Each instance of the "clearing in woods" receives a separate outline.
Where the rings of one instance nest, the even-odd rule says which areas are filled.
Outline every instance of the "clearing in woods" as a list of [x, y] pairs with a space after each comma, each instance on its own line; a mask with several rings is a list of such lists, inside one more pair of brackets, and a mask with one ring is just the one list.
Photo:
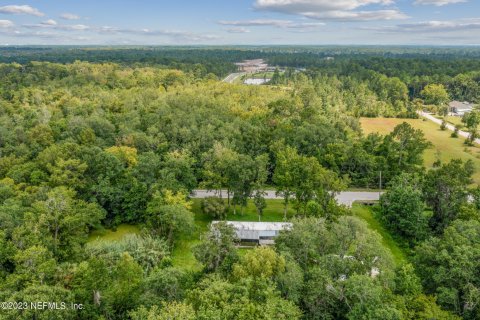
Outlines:
[[444, 163], [448, 162], [453, 159], [472, 160], [475, 166], [476, 171], [473, 177], [475, 184], [480, 185], [480, 148], [477, 146], [469, 147], [464, 144], [465, 138], [451, 138], [451, 130], [442, 131], [438, 125], [430, 121], [425, 121], [422, 119], [408, 119], [386, 118], [361, 118], [360, 120], [364, 133], [367, 134], [376, 132], [380, 134], [385, 135], [393, 131], [396, 126], [406, 121], [416, 129], [420, 129], [424, 132], [426, 139], [432, 143], [433, 147], [427, 150], [424, 155], [425, 166], [429, 169], [438, 158]]
[[[193, 233], [183, 235], [178, 238], [176, 242], [171, 255], [173, 265], [180, 268], [193, 271], [198, 271], [202, 269], [201, 265], [195, 258], [193, 252], [193, 248], [200, 243], [201, 236], [208, 231], [209, 224], [213, 219], [209, 216], [203, 213], [201, 209], [201, 199], [193, 199], [193, 205], [192, 210], [195, 215], [195, 229]], [[405, 254], [392, 237], [375, 218], [370, 207], [355, 204], [352, 209], [352, 215], [364, 220], [368, 224], [369, 228], [378, 232], [382, 238], [382, 242], [386, 248], [392, 252], [396, 263], [401, 263], [405, 261]], [[115, 231], [106, 229], [93, 231], [88, 238], [88, 242], [105, 241], [119, 241], [128, 235], [135, 234], [141, 234], [141, 226], [122, 224], [117, 227]], [[267, 207], [262, 218], [262, 221], [272, 222], [277, 221], [283, 221], [283, 204], [282, 200], [275, 200], [267, 199]], [[235, 216], [231, 209], [226, 220], [235, 221], [258, 221], [258, 216], [252, 200], [248, 200], [248, 205], [243, 215], [239, 213]], [[290, 219], [294, 216], [295, 212], [292, 205], [291, 205], [288, 211], [288, 218]], [[239, 254], [243, 254], [249, 249], [240, 249]]]

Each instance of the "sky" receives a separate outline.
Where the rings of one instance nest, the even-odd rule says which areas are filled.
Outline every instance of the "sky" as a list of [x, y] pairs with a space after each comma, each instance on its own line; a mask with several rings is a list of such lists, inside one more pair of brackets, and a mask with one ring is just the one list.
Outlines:
[[29, 0], [18, 2], [0, 0], [0, 45], [443, 45], [480, 45], [480, 0], [177, 0], [173, 1], [161, 0]]

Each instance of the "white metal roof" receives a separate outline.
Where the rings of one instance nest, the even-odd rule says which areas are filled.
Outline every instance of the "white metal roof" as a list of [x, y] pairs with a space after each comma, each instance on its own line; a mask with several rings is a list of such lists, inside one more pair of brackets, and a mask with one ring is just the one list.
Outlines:
[[[278, 222], [244, 222], [230, 221], [226, 221], [228, 225], [230, 225], [237, 230], [261, 231], [274, 231], [287, 230], [293, 227], [292, 223]], [[214, 224], [219, 223], [219, 221], [215, 221], [211, 223]]]
[[265, 79], [261, 78], [257, 79], [251, 78], [249, 78], [244, 81], [244, 84], [251, 85], [259, 85], [270, 82], [272, 80], [270, 79]]

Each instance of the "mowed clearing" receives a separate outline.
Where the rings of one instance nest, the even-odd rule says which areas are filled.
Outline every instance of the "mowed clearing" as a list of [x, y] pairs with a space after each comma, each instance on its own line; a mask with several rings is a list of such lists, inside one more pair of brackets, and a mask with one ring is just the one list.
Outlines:
[[383, 118], [361, 118], [360, 121], [365, 134], [378, 132], [380, 134], [385, 135], [393, 131], [396, 126], [406, 121], [416, 129], [420, 129], [424, 132], [426, 139], [432, 143], [433, 147], [427, 150], [424, 155], [425, 165], [429, 169], [438, 158], [444, 163], [448, 162], [453, 159], [472, 160], [475, 166], [476, 171], [473, 177], [476, 184], [480, 186], [480, 149], [478, 146], [468, 147], [464, 144], [464, 138], [450, 138], [452, 132], [447, 130], [445, 131], [440, 130], [439, 125], [432, 122], [421, 119], [405, 119]]

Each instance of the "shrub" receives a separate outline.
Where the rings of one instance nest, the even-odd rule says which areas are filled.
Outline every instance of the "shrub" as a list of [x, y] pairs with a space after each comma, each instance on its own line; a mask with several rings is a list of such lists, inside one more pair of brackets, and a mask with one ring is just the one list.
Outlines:
[[446, 120], [443, 120], [440, 127], [441, 130], [444, 131], [447, 129], [447, 124]]
[[222, 199], [218, 197], [206, 197], [202, 202], [202, 210], [204, 213], [209, 215], [215, 219], [220, 219], [222, 220], [226, 218], [226, 207]]
[[458, 124], [456, 125], [455, 126], [454, 132], [451, 135], [452, 138], [458, 138], [459, 136], [459, 132], [462, 127], [463, 126]]

